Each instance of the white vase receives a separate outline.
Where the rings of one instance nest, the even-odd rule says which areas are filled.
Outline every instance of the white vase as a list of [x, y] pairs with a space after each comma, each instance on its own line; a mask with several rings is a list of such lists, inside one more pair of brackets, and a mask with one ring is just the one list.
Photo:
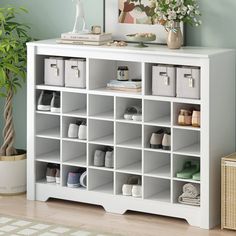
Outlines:
[[180, 22], [174, 22], [171, 26], [168, 33], [167, 44], [169, 49], [180, 49], [183, 43], [183, 36], [180, 25]]

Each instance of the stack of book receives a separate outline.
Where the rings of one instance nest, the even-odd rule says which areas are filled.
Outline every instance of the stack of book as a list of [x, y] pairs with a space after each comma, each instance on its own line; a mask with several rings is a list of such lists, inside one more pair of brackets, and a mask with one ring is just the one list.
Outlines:
[[107, 84], [107, 88], [109, 89], [121, 91], [130, 92], [141, 92], [142, 88], [142, 82], [128, 81], [124, 81], [112, 80], [108, 83]]
[[57, 40], [58, 43], [67, 44], [87, 45], [91, 45], [98, 46], [106, 44], [112, 41], [112, 34], [108, 33], [97, 34], [87, 33], [64, 33], [61, 35], [61, 39]]

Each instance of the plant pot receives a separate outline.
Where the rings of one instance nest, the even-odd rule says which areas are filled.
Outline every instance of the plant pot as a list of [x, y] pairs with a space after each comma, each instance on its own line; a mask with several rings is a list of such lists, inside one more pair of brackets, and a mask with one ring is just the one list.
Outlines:
[[26, 191], [26, 152], [23, 150], [16, 150], [18, 151], [18, 155], [14, 156], [0, 156], [0, 194], [3, 195], [15, 195], [23, 193], [27, 192]]
[[174, 22], [171, 26], [171, 28], [168, 33], [167, 44], [169, 49], [180, 49], [183, 43], [183, 37], [179, 22]]

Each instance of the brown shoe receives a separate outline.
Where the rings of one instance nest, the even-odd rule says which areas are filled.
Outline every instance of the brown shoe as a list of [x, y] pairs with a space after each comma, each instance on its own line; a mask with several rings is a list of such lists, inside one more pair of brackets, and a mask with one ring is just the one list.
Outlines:
[[178, 117], [178, 125], [185, 126], [191, 126], [192, 124], [192, 112], [189, 110], [181, 109]]

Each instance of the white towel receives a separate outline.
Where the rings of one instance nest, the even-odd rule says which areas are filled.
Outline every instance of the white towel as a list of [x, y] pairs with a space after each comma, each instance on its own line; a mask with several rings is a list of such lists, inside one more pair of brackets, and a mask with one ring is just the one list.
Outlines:
[[200, 186], [197, 184], [193, 184], [187, 183], [189, 184], [185, 184], [183, 187], [183, 192], [182, 197], [190, 198], [194, 198], [193, 199], [199, 196], [200, 194]]

